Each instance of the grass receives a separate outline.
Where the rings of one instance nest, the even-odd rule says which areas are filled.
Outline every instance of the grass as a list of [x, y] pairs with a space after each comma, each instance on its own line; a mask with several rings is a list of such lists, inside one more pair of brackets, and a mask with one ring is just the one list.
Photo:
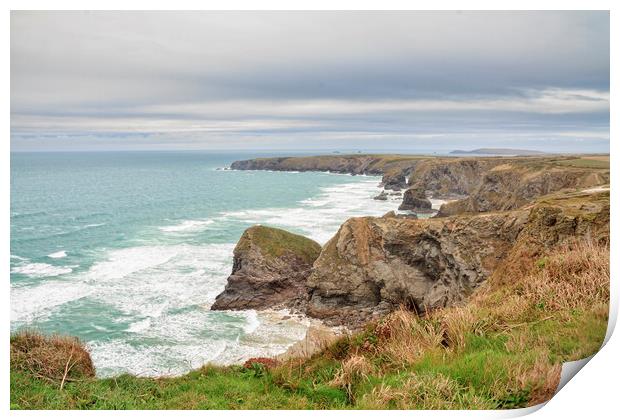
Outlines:
[[593, 354], [601, 345], [606, 331], [609, 296], [609, 247], [583, 238], [537, 255], [533, 253], [512, 256], [523, 259], [516, 270], [498, 270], [474, 294], [465, 306], [440, 309], [421, 318], [402, 309], [377, 322], [367, 325], [363, 331], [341, 339], [309, 358], [291, 360], [268, 367], [269, 363], [227, 367], [207, 366], [176, 378], [142, 378], [126, 375], [101, 380], [87, 375], [79, 375], [62, 385], [56, 380], [69, 358], [66, 348], [53, 362], [51, 380], [38, 376], [24, 349], [19, 357], [15, 357], [17, 343], [24, 343], [19, 334], [11, 339], [11, 409], [128, 409], [212, 409], [296, 409], [319, 408], [342, 409], [488, 409], [524, 407], [549, 400], [558, 384], [562, 362], [579, 359]]
[[316, 242], [303, 236], [291, 233], [281, 229], [259, 225], [249, 228], [245, 231], [235, 249], [235, 253], [240, 252], [252, 244], [257, 246], [266, 256], [279, 257], [285, 254], [290, 253], [303, 259], [306, 263], [311, 265], [316, 259], [321, 251], [321, 246]]
[[563, 166], [567, 166], [579, 168], [596, 169], [609, 169], [610, 167], [609, 157], [608, 156], [604, 157], [587, 157], [572, 159], [560, 160], [553, 162], [557, 165]]

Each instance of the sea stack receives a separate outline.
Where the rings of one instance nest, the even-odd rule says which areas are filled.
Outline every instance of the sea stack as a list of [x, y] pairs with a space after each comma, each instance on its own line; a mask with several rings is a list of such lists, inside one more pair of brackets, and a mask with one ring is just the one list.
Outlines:
[[321, 246], [313, 240], [280, 229], [258, 225], [249, 228], [244, 232], [234, 250], [233, 269], [224, 291], [216, 297], [212, 310], [229, 310], [262, 309], [282, 307], [294, 308], [306, 302], [308, 296], [306, 284], [312, 265], [321, 251]]
[[430, 201], [426, 196], [424, 189], [420, 187], [412, 187], [405, 191], [402, 204], [399, 206], [399, 210], [410, 210], [416, 212], [427, 212], [427, 213], [432, 211], [432, 205]]

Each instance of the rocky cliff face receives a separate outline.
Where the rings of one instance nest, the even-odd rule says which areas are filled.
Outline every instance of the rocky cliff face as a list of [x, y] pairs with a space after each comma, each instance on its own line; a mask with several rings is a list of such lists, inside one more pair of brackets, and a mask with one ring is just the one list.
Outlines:
[[235, 248], [232, 274], [229, 277], [224, 291], [217, 298], [211, 309], [218, 310], [263, 309], [277, 307], [297, 307], [307, 300], [307, 290], [306, 281], [314, 261], [318, 257], [321, 248], [319, 244], [307, 238], [278, 229], [262, 226], [253, 226], [244, 232]]
[[428, 159], [423, 161], [414, 168], [409, 179], [409, 185], [429, 191], [434, 195], [440, 197], [459, 197], [469, 195], [480, 183], [485, 172], [495, 165], [501, 164], [502, 159], [466, 158], [445, 158], [443, 159]]
[[480, 212], [516, 209], [537, 198], [556, 192], [564, 190], [575, 190], [608, 183], [609, 179], [609, 172], [586, 169], [559, 167], [542, 162], [540, 166], [517, 164], [503, 164], [494, 167], [484, 173], [479, 183], [469, 193], [467, 198], [446, 204], [440, 209], [439, 216], [445, 216], [468, 212]]
[[[422, 313], [428, 310], [460, 302], [491, 275], [503, 276], [508, 281], [519, 272], [519, 264], [531, 264], [534, 258], [577, 236], [587, 236], [596, 241], [609, 241], [609, 192], [578, 192], [582, 189], [609, 183], [609, 164], [596, 159], [549, 157], [505, 158], [411, 158], [362, 156], [260, 159], [234, 163], [234, 169], [323, 170], [353, 173], [383, 174], [385, 187], [401, 188], [405, 175], [409, 177], [402, 208], [422, 211], [431, 207], [425, 193], [441, 198], [461, 198], [441, 206], [439, 217], [420, 220], [388, 213], [382, 218], [365, 217], [349, 219], [319, 253], [318, 245], [312, 244], [311, 258], [296, 259], [302, 248], [280, 253], [278, 258], [267, 257], [252, 235], [235, 250], [235, 267], [225, 292], [219, 296], [214, 308], [259, 308], [280, 305], [295, 307], [329, 323], [356, 327], [401, 305]], [[274, 237], [267, 249], [280, 242]]]
[[231, 169], [239, 170], [263, 170], [286, 171], [325, 171], [358, 175], [364, 174], [369, 175], [383, 175], [382, 182], [385, 189], [397, 191], [407, 187], [406, 178], [421, 158], [416, 156], [396, 155], [335, 155], [331, 156], [291, 157], [267, 158], [261, 158], [232, 162]]
[[359, 324], [404, 305], [421, 313], [433, 308], [442, 307], [460, 301], [488, 276], [513, 243], [527, 220], [527, 211], [511, 212], [511, 213], [444, 219], [361, 218], [349, 219], [325, 246], [315, 264], [308, 280], [311, 296], [307, 310], [308, 314], [335, 324], [344, 323], [351, 325]]
[[324, 247], [308, 279], [310, 299], [307, 309], [308, 314], [334, 324], [360, 325], [373, 318], [389, 312], [399, 305], [404, 305], [421, 313], [431, 309], [457, 303], [464, 299], [499, 267], [516, 267], [521, 260], [517, 252], [541, 253], [553, 246], [577, 236], [589, 236], [598, 241], [609, 241], [609, 193], [586, 194], [576, 193], [548, 198], [520, 210], [425, 220], [393, 218], [356, 218], [348, 220], [334, 237]]
[[[395, 155], [340, 155], [326, 156], [255, 159], [232, 163], [232, 169], [256, 169], [310, 171], [330, 171], [343, 173], [381, 175], [384, 189], [397, 191], [404, 189], [412, 191], [403, 195], [404, 201], [417, 195], [419, 189], [429, 193], [431, 197], [456, 200], [443, 206], [437, 216], [446, 216], [467, 212], [476, 213], [490, 211], [515, 209], [538, 197], [562, 190], [585, 188], [609, 183], [609, 166], [592, 164], [604, 162], [600, 160], [572, 156], [486, 157], [448, 158]], [[402, 208], [411, 207], [405, 201]]]
[[578, 236], [586, 236], [597, 242], [609, 242], [609, 191], [562, 193], [547, 196], [516, 210], [425, 219], [387, 214], [383, 217], [350, 218], [322, 249], [314, 241], [277, 229], [256, 226], [246, 230], [235, 250], [234, 268], [224, 292], [218, 296], [212, 309], [260, 309], [278, 307], [293, 308], [333, 325], [345, 325], [355, 328], [402, 305], [420, 313], [461, 302], [491, 275], [503, 276], [507, 281], [519, 273], [519, 264], [530, 264], [558, 244], [566, 243]]
[[414, 187], [406, 190], [403, 196], [403, 201], [398, 210], [409, 210], [415, 212], [428, 213], [432, 212], [432, 204], [426, 196], [425, 192], [422, 188], [418, 187]]

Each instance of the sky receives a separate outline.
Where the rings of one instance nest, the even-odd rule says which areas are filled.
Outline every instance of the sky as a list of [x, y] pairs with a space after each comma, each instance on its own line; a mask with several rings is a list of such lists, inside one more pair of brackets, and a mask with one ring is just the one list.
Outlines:
[[478, 11], [319, 12], [212, 12], [12, 11], [11, 16], [11, 147], [12, 151], [120, 150], [283, 150], [445, 151], [483, 147], [519, 148], [558, 152], [609, 152], [609, 12], [582, 11], [488, 12]]

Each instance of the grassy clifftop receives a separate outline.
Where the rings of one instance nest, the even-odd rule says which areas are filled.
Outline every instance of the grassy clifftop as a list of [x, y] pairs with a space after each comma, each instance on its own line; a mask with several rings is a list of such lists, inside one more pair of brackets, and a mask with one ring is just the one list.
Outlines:
[[11, 345], [11, 408], [16, 409], [171, 409], [358, 408], [481, 409], [522, 407], [544, 401], [551, 397], [558, 383], [561, 363], [591, 355], [600, 347], [606, 331], [609, 293], [609, 252], [607, 246], [580, 240], [527, 262], [518, 274], [505, 272], [502, 277], [492, 278], [484, 289], [480, 289], [466, 306], [440, 310], [421, 318], [407, 311], [399, 311], [353, 336], [344, 338], [309, 359], [290, 360], [272, 368], [257, 363], [247, 366], [218, 367], [207, 366], [177, 378], [141, 378], [127, 375], [104, 380], [70, 374], [62, 389], [60, 382], [64, 368], [62, 363], [54, 374], [25, 369], [15, 359], [14, 338]]

